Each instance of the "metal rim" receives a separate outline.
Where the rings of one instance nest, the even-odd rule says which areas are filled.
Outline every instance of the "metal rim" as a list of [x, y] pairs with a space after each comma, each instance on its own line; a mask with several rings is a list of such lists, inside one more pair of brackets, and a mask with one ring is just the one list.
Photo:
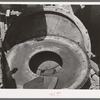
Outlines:
[[[78, 88], [82, 86], [83, 84], [83, 82], [84, 84], [87, 79], [89, 68], [89, 64], [88, 59], [86, 55], [80, 46], [79, 46], [74, 42], [70, 40], [63, 37], [51, 36], [46, 36], [45, 40], [53, 40], [57, 42], [59, 41], [59, 42], [68, 46], [71, 48], [73, 48], [75, 52], [77, 52], [78, 55], [81, 55], [79, 57], [82, 62], [82, 67], [81, 65], [82, 69], [82, 70], [80, 74], [75, 83], [73, 83], [73, 85], [69, 87], [69, 89]], [[9, 52], [7, 56], [7, 58], [9, 66], [11, 66], [13, 55], [14, 57], [14, 54], [19, 46], [21, 46], [25, 43], [20, 43], [22, 44], [19, 44], [13, 47]], [[24, 42], [29, 44], [33, 43], [33, 40], [35, 44], [37, 42], [36, 39], [34, 39], [32, 40], [26, 42]], [[41, 50], [41, 49], [37, 51], [32, 53], [29, 57], [30, 58], [35, 54], [39, 52], [40, 52], [45, 50]], [[30, 63], [28, 62], [30, 61], [25, 61], [26, 64]], [[48, 52], [48, 49], [47, 50]]]

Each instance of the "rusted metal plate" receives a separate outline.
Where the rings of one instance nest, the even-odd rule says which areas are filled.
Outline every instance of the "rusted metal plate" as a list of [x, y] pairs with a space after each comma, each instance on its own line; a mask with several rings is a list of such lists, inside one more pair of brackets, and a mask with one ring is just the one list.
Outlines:
[[[12, 70], [15, 68], [18, 68], [18, 71], [12, 75], [15, 80], [17, 85], [17, 88], [23, 88], [23, 85], [36, 78], [40, 76], [45, 77], [45, 76], [58, 77], [58, 82], [55, 88], [57, 89], [66, 88], [80, 88], [85, 82], [87, 80], [89, 68], [89, 64], [88, 59], [86, 55], [82, 49], [77, 44], [70, 40], [62, 37], [54, 36], [47, 36], [44, 38], [43, 36], [42, 39], [38, 39], [38, 40], [35, 38], [31, 40], [17, 45], [12, 48], [7, 55], [7, 60], [11, 71]], [[39, 69], [43, 70], [41, 71], [37, 74], [38, 69]], [[58, 66], [59, 64], [59, 68]]]

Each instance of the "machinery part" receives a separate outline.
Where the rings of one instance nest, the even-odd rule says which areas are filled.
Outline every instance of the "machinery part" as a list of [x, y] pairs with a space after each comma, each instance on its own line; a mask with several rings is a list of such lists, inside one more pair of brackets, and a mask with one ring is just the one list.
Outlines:
[[100, 77], [96, 75], [95, 71], [92, 69], [91, 68], [89, 77], [91, 81], [91, 84], [90, 89], [100, 89]]
[[4, 53], [2, 49], [2, 57], [1, 61], [2, 65], [1, 63], [2, 67], [2, 79], [3, 83], [2, 81], [3, 85], [2, 88], [16, 88], [16, 84], [15, 81], [12, 76], [13, 73], [16, 72], [15, 68], [11, 71], [8, 64], [5, 53]]
[[9, 27], [7, 31], [7, 33], [5, 37], [4, 44], [6, 49], [9, 50], [16, 44], [18, 44], [26, 41], [32, 38], [37, 37], [51, 35], [61, 36], [66, 37], [76, 42], [82, 47], [83, 47], [85, 51], [86, 51], [90, 58], [91, 56], [91, 46], [90, 41], [87, 30], [86, 30], [84, 26], [77, 17], [75, 17], [69, 9], [65, 9], [65, 7], [61, 6], [49, 6], [44, 5], [40, 6], [37, 6], [37, 7], [33, 9], [29, 9], [21, 14], [18, 18], [18, 20], [14, 21]]
[[[17, 88], [30, 87], [33, 82], [35, 86], [36, 84], [34, 80], [40, 77], [42, 77], [46, 80], [42, 82], [40, 86], [44, 85], [46, 82], [46, 88], [54, 88], [58, 89], [63, 88], [81, 88], [86, 81], [88, 76], [89, 67], [89, 63], [87, 55], [91, 58], [91, 46], [89, 36], [87, 31], [83, 25], [77, 17], [75, 17], [70, 7], [64, 6], [54, 5], [56, 6], [51, 6], [43, 5], [34, 7], [31, 5], [32, 7], [29, 8], [16, 18], [13, 22], [8, 25], [9, 26], [3, 43], [3, 46], [5, 46], [5, 51], [8, 51], [7, 55], [8, 65], [9, 63], [10, 72], [6, 72], [11, 74], [16, 82]], [[49, 83], [49, 79], [51, 79], [52, 80], [51, 85], [47, 83]]]
[[90, 60], [91, 67], [96, 73], [96, 75], [100, 76], [99, 74], [100, 70], [98, 66], [94, 61]]
[[[25, 84], [24, 84], [23, 88], [30, 89], [41, 89], [39, 88], [44, 89], [48, 89], [46, 88], [50, 89], [54, 89], [56, 86], [58, 78], [56, 77], [38, 77], [36, 78]], [[41, 87], [41, 85], [42, 85], [42, 86]]]
[[[45, 76], [48, 77], [47, 73], [52, 77], [58, 77], [58, 81], [56, 86], [55, 89], [68, 88], [81, 88], [86, 81], [88, 77], [89, 71], [89, 60], [82, 48], [72, 41], [68, 39], [63, 37], [53, 36], [46, 36], [45, 38], [43, 37], [39, 37], [42, 38], [37, 40], [36, 38], [35, 38], [29, 41], [16, 45], [11, 49], [7, 55], [7, 60], [11, 71], [12, 70], [15, 68], [17, 68], [18, 69], [16, 73], [13, 74], [13, 78], [14, 78], [16, 82], [17, 88], [23, 88], [24, 84], [25, 84], [36, 78], [40, 76], [45, 77]], [[47, 71], [45, 75], [38, 75], [36, 74], [38, 69], [45, 70]], [[51, 65], [47, 63], [45, 62], [51, 61], [52, 63]], [[52, 71], [50, 72], [46, 70], [48, 70], [56, 70], [56, 72]], [[59, 66], [57, 71], [56, 69], [59, 64], [60, 68]], [[44, 62], [46, 63], [44, 64], [43, 64]], [[56, 66], [54, 65], [58, 65]]]

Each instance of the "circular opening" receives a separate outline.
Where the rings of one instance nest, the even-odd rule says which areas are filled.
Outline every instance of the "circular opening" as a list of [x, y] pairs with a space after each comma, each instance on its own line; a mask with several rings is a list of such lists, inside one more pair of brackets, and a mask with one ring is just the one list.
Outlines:
[[60, 56], [57, 54], [53, 52], [49, 51], [42, 51], [44, 52], [40, 52], [31, 57], [30, 61], [29, 62], [29, 66], [32, 72], [36, 73], [39, 68], [42, 69], [40, 68], [44, 69], [47, 69], [54, 68], [58, 66], [61, 66], [62, 68], [62, 64], [63, 62]]

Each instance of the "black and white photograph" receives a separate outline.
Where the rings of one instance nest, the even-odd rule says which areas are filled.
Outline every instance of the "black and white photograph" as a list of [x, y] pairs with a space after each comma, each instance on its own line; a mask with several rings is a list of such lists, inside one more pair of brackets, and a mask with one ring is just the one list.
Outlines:
[[100, 5], [82, 4], [60, 4], [52, 3], [47, 4], [0, 4], [0, 90], [5, 89], [43, 89], [71, 89], [78, 90], [76, 89], [83, 90], [100, 90], [100, 83], [99, 85], [100, 77]]

